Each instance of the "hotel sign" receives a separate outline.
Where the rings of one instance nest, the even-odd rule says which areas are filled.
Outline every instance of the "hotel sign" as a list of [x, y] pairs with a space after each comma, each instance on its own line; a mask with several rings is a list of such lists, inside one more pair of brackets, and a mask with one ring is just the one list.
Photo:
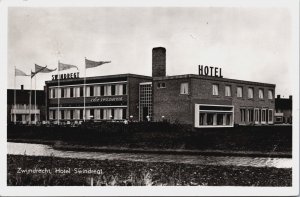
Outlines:
[[76, 73], [68, 73], [56, 75], [52, 75], [52, 80], [56, 80], [60, 79], [58, 80], [70, 79], [74, 79], [79, 78], [79, 72], [74, 72]]
[[222, 70], [221, 68], [208, 66], [199, 65], [198, 71], [199, 69], [199, 75], [202, 76], [207, 76], [218, 77], [223, 78], [222, 74]]

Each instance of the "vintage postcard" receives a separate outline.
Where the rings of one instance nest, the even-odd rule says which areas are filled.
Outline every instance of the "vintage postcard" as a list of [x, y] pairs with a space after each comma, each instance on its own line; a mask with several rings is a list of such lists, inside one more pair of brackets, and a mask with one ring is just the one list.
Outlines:
[[113, 196], [167, 195], [176, 196], [237, 196], [290, 196], [299, 194], [299, 0], [281, 1], [152, 1], [61, 1], [1, 0], [1, 89], [2, 93], [1, 184], [0, 195], [9, 196], [29, 195], [33, 196], [54, 195], [92, 196], [96, 195]]

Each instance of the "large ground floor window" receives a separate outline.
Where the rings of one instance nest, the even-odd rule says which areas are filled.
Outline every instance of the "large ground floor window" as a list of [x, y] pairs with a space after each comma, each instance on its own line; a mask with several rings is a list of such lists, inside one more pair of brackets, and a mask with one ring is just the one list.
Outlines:
[[248, 109], [249, 113], [248, 114], [248, 120], [247, 124], [253, 124], [251, 123], [258, 124], [273, 124], [274, 122], [274, 118], [273, 109], [263, 108], [254, 108], [254, 115], [253, 113], [253, 109]]
[[233, 110], [234, 112], [234, 107], [230, 105], [217, 105], [199, 104], [195, 104], [195, 127], [201, 128], [202, 127], [233, 127], [234, 118], [233, 117], [234, 115]]

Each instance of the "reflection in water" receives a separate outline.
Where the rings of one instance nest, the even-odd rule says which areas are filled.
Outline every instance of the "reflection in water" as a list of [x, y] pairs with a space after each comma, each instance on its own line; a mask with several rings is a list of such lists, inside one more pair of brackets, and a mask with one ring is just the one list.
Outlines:
[[227, 165], [242, 166], [265, 167], [288, 168], [292, 168], [292, 159], [288, 158], [284, 158], [248, 157], [219, 156], [208, 156], [186, 155], [178, 155], [156, 154], [132, 153], [114, 153], [92, 152], [63, 151], [59, 150], [54, 150], [51, 146], [38, 144], [14, 143], [8, 142], [8, 154], [21, 155], [25, 154], [31, 156], [51, 156], [67, 158], [89, 159], [104, 160], [106, 159], [111, 160], [126, 160], [130, 161], [151, 162], [162, 162], [185, 163], [189, 164], [210, 165]]

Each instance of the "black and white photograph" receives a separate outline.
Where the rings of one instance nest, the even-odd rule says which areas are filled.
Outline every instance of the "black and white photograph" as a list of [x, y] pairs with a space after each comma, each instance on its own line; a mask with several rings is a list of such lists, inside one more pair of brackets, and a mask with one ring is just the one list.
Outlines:
[[277, 1], [189, 1], [185, 4], [181, 1], [142, 2], [124, 1], [44, 1], [2, 1], [1, 29], [1, 59], [2, 122], [1, 165], [1, 195], [42, 195], [201, 195], [205, 196], [234, 195], [286, 195], [299, 195], [299, 0]]

